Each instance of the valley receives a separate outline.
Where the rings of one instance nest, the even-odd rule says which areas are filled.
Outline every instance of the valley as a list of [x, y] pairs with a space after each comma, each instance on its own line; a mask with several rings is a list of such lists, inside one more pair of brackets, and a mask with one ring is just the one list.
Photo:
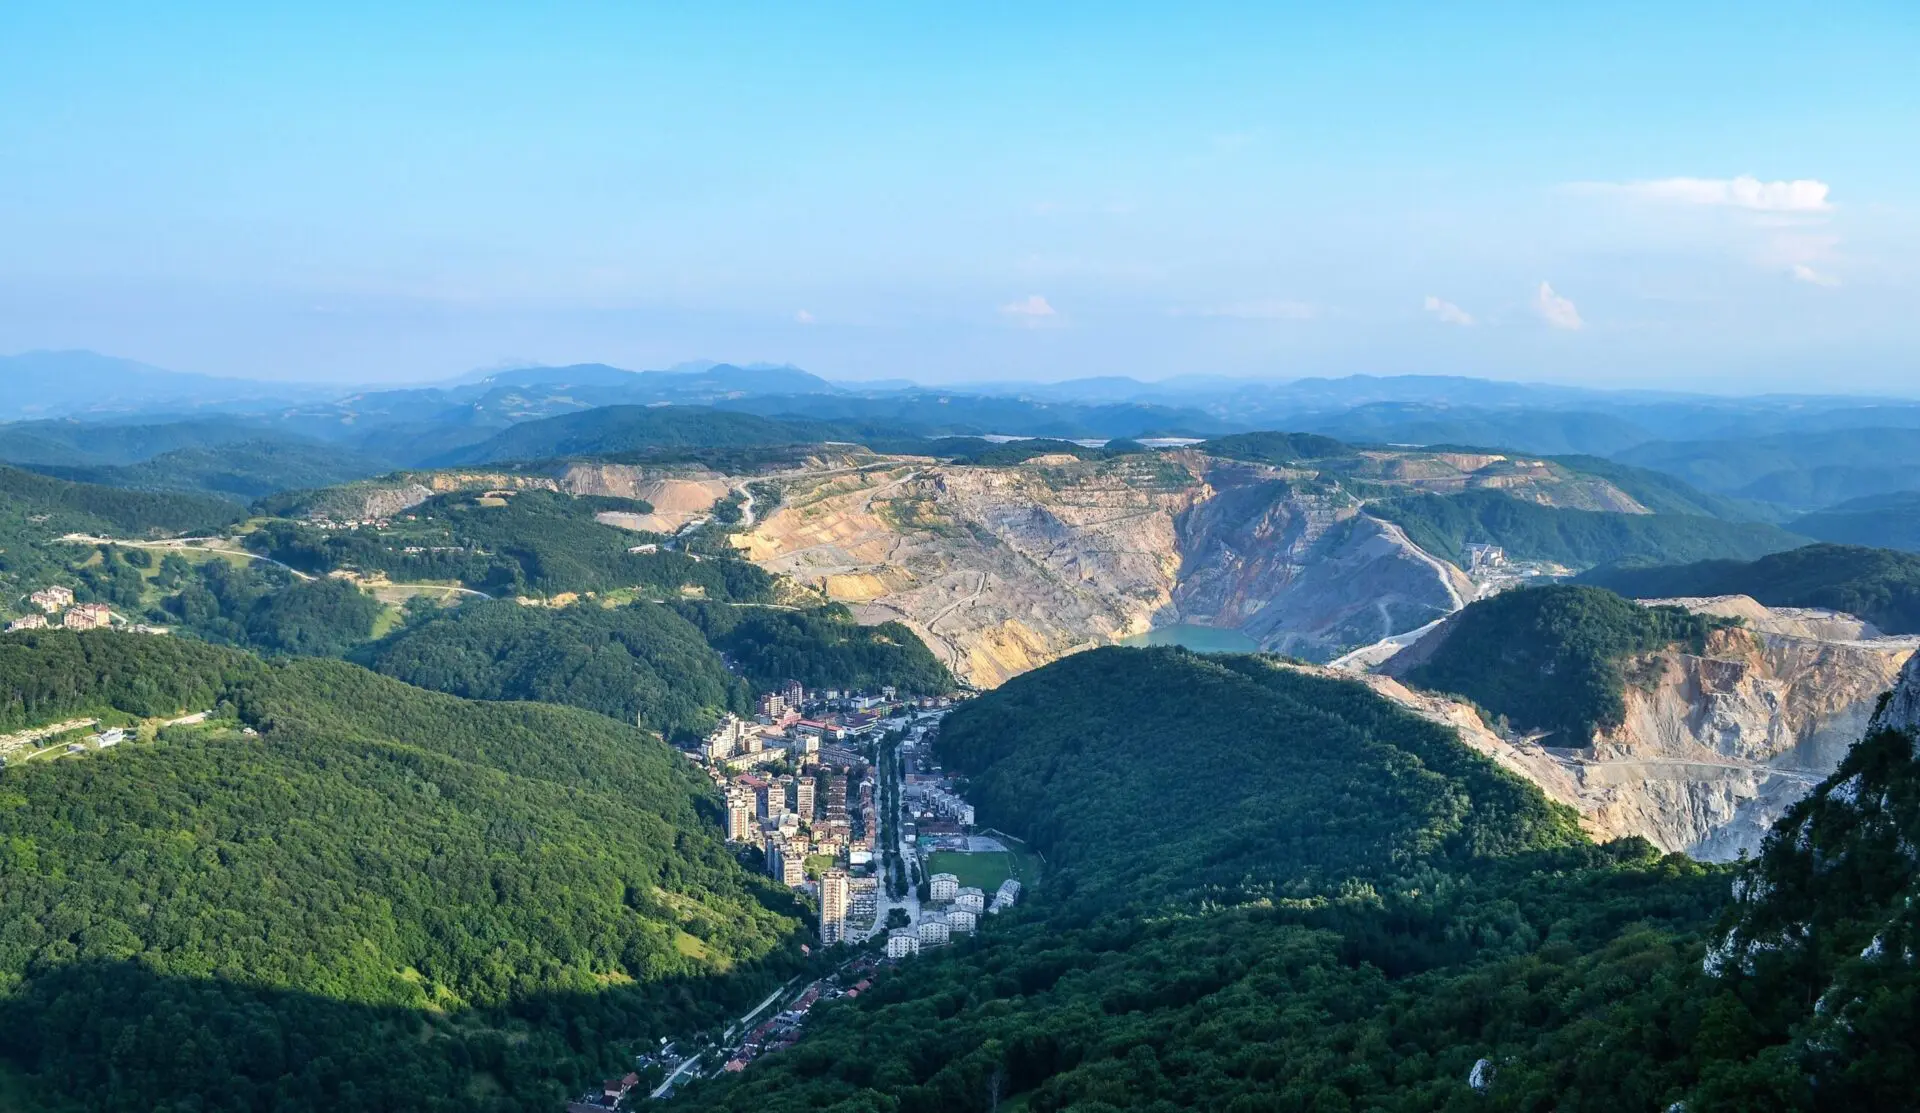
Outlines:
[[[998, 1077], [1030, 1107], [1065, 1108], [1093, 1094], [1190, 1104], [1256, 1093], [1320, 1102], [1325, 1035], [1420, 1047], [1414, 1076], [1354, 1065], [1338, 1088], [1350, 1103], [1417, 1089], [1426, 1105], [1462, 1094], [1494, 1055], [1514, 1101], [1571, 1092], [1544, 1062], [1588, 1061], [1575, 1033], [1597, 1016], [1695, 1016], [1725, 993], [1692, 973], [1732, 871], [1827, 792], [1920, 643], [1908, 554], [1817, 544], [1631, 467], [1503, 452], [1344, 444], [1321, 436], [1253, 432], [1166, 444], [906, 438], [863, 444], [781, 443], [766, 421], [685, 420], [752, 443], [681, 444], [677, 415], [586, 412], [553, 432], [534, 421], [456, 466], [420, 467], [236, 505], [195, 495], [0, 472], [1, 573], [22, 589], [56, 585], [149, 634], [25, 628], [0, 640], [10, 785], [32, 784], [0, 863], [52, 862], [88, 887], [109, 878], [42, 808], [106, 785], [143, 809], [130, 775], [202, 784], [206, 822], [275, 810], [283, 782], [338, 808], [322, 827], [364, 848], [352, 863], [328, 860], [303, 825], [269, 847], [235, 833], [215, 841], [241, 869], [348, 878], [394, 910], [391, 928], [350, 907], [376, 949], [366, 957], [321, 932], [308, 968], [244, 950], [271, 996], [211, 996], [175, 978], [203, 953], [108, 900], [72, 964], [52, 936], [76, 890], [39, 879], [25, 922], [45, 926], [0, 1003], [48, 1038], [0, 1064], [32, 1092], [96, 1066], [90, 1026], [52, 1009], [58, 994], [124, 994], [208, 1027], [223, 1009], [253, 1009], [281, 1047], [344, 1024], [419, 1041], [407, 1057], [334, 1041], [378, 1094], [308, 1071], [301, 1100], [372, 1111], [422, 1069], [441, 1080], [437, 1107], [532, 1113], [612, 1105], [577, 1086], [598, 1071], [632, 1108], [647, 1092], [689, 1108], [777, 1110], [881, 1092], [933, 1113]], [[1137, 1038], [1217, 1008], [1258, 1029], [1274, 994], [1428, 1015], [1418, 1032], [1357, 1017], [1229, 1045], [1289, 1047], [1261, 1079], [1180, 1039], [1155, 1045], [1197, 1066], [1177, 1076], [1132, 1064], [1122, 1084], [1072, 1026], [1091, 1008]], [[443, 880], [460, 925], [431, 910], [445, 865], [419, 848], [432, 829], [565, 875], [489, 873], [579, 925], [564, 956], [540, 953], [520, 894], [487, 901], [464, 873]], [[1532, 1000], [1533, 1026], [1505, 1029], [1432, 1013], [1439, 992], [1479, 1001], [1489, 980]], [[1648, 1050], [1656, 1078], [1623, 1087], [1637, 1098], [1711, 1093], [1717, 1060]], [[146, 1070], [110, 1095], [116, 1109], [190, 1086], [184, 1073]], [[547, 973], [512, 976], [469, 958], [474, 930]], [[578, 443], [610, 451], [516, 462], [495, 449]], [[1029, 885], [990, 916], [982, 878], [1003, 879], [1009, 862]], [[1792, 1044], [1771, 1019], [1748, 1027], [1741, 1057]], [[158, 1030], [102, 1003], [102, 1024], [153, 1041]], [[124, 953], [164, 976], [155, 981], [97, 961]], [[195, 891], [208, 907], [256, 908], [217, 887]], [[91, 672], [110, 688], [76, 695], [60, 678]], [[1038, 1047], [987, 1066], [977, 1048]], [[594, 841], [600, 822], [625, 823], [633, 837]], [[1548, 1004], [1609, 985], [1590, 1008]], [[1387, 990], [1335, 970], [1386, 971]], [[612, 876], [660, 879], [618, 895]], [[1650, 988], [1622, 970], [1664, 970]]]

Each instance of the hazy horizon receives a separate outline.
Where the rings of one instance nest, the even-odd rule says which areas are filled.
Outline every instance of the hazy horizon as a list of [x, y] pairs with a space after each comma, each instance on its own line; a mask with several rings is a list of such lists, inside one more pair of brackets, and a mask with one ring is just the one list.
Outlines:
[[563, 4], [537, 11], [347, 4], [301, 13], [219, 3], [189, 10], [14, 8], [1, 15], [0, 142], [11, 156], [0, 199], [0, 351], [82, 348], [203, 375], [350, 384], [436, 382], [485, 366], [602, 362], [637, 369], [668, 367], [700, 352], [803, 367], [839, 381], [903, 378], [940, 384], [1202, 374], [1261, 379], [1436, 374], [1565, 385], [1728, 393], [1911, 393], [1920, 341], [1920, 166], [1900, 135], [1920, 134], [1920, 14], [1900, 3], [1854, 3], [1832, 12], [1764, 1], [1734, 10], [1439, 9], [1410, 3], [1284, 7], [1188, 6], [1175, 15], [1087, 6], [930, 11], [868, 6], [801, 12], [773, 6], [678, 12]]

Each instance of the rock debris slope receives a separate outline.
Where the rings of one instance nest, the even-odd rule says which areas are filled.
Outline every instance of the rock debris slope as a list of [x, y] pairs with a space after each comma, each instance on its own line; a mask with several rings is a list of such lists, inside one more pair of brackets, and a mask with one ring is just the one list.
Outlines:
[[[1598, 838], [1641, 835], [1663, 848], [1710, 860], [1730, 860], [1758, 848], [1768, 829], [1839, 764], [1852, 744], [1863, 735], [1882, 696], [1894, 683], [1920, 643], [1913, 637], [1884, 637], [1862, 620], [1836, 612], [1765, 607], [1745, 596], [1660, 601], [1703, 613], [1742, 618], [1744, 627], [1715, 631], [1700, 655], [1676, 647], [1629, 662], [1625, 720], [1583, 748], [1545, 747], [1527, 738], [1497, 734], [1469, 707], [1440, 695], [1413, 691], [1397, 681], [1445, 635], [1445, 625], [1380, 666], [1385, 675], [1364, 678], [1385, 696], [1460, 728], [1464, 740], [1580, 811], [1587, 829]], [[1349, 659], [1364, 668], [1366, 653]]]
[[[1091, 461], [1056, 454], [1001, 468], [905, 460], [823, 478], [789, 477], [782, 508], [734, 540], [751, 560], [854, 607], [865, 620], [903, 620], [937, 649], [961, 678], [987, 687], [1071, 652], [1179, 622], [1238, 629], [1268, 649], [1319, 660], [1438, 619], [1472, 598], [1477, 588], [1463, 571], [1420, 550], [1397, 526], [1369, 514], [1363, 502], [1326, 470], [1227, 461], [1191, 450]], [[1500, 485], [1537, 502], [1632, 507], [1632, 500], [1592, 478], [1515, 472], [1502, 457], [1369, 453], [1342, 462], [1373, 488], [1397, 492], [1462, 490], [1474, 480], [1465, 467], [1493, 468]]]

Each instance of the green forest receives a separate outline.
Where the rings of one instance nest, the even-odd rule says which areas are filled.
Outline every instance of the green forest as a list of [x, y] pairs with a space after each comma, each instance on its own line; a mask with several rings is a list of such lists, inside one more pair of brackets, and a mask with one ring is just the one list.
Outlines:
[[245, 503], [289, 489], [327, 487], [390, 470], [387, 462], [333, 446], [294, 439], [274, 438], [177, 448], [133, 463], [51, 467], [40, 466], [36, 470], [68, 480], [147, 491], [197, 493]]
[[1747, 561], [1717, 560], [1674, 566], [1622, 566], [1594, 569], [1579, 579], [1636, 598], [1664, 598], [1744, 593], [1769, 606], [1814, 607], [1843, 611], [1868, 620], [1888, 634], [1920, 634], [1920, 554], [1850, 545], [1816, 544]]
[[153, 493], [71, 482], [0, 465], [0, 613], [4, 613], [20, 595], [51, 582], [68, 581], [67, 564], [84, 550], [57, 541], [63, 534], [78, 533], [141, 537], [209, 531], [227, 526], [241, 516], [237, 507], [222, 500], [194, 495]]
[[727, 606], [683, 601], [673, 604], [759, 690], [771, 690], [793, 679], [810, 689], [830, 688], [872, 691], [889, 685], [908, 695], [935, 695], [953, 690], [956, 679], [912, 630], [895, 621], [869, 626], [858, 624], [844, 606], [836, 605], [803, 610]]
[[470, 702], [418, 690], [342, 662], [311, 660], [268, 666], [238, 652], [136, 635], [56, 633], [0, 639], [0, 666], [9, 690], [26, 685], [35, 714], [116, 705], [145, 712], [219, 703], [216, 720], [78, 759], [27, 764], [0, 776], [0, 1022], [10, 1034], [0, 1057], [43, 1095], [41, 1107], [138, 1111], [444, 1110], [552, 1113], [582, 1079], [620, 1066], [635, 1045], [717, 1021], [799, 969], [800, 907], [781, 889], [742, 869], [718, 839], [704, 777], [658, 741], [600, 716], [542, 704]]
[[[1567, 812], [1462, 746], [1450, 732], [1406, 714], [1354, 683], [1298, 674], [1265, 659], [1197, 656], [1178, 649], [1101, 649], [1073, 656], [1010, 682], [951, 714], [937, 746], [948, 766], [967, 774], [984, 822], [1030, 839], [1049, 861], [1041, 891], [972, 940], [904, 965], [855, 1001], [827, 1005], [800, 1044], [733, 1077], [688, 1088], [688, 1107], [758, 1113], [798, 1111], [1182, 1110], [1662, 1110], [1681, 1102], [1695, 1113], [1816, 1108], [1796, 1036], [1813, 1015], [1812, 999], [1764, 980], [1708, 974], [1702, 957], [1726, 916], [1731, 870], [1658, 854], [1641, 839], [1592, 846]], [[1890, 1024], [1914, 1004], [1911, 990], [1877, 1007]], [[1822, 1064], [1841, 1075], [1856, 1068], [1843, 1059]]]
[[1805, 540], [1774, 526], [1750, 522], [1729, 522], [1692, 513], [1631, 514], [1547, 507], [1488, 489], [1447, 496], [1426, 494], [1390, 499], [1370, 505], [1370, 511], [1401, 526], [1415, 543], [1427, 551], [1457, 564], [1463, 563], [1467, 544], [1499, 545], [1513, 559], [1549, 561], [1574, 568], [1587, 568], [1629, 558], [1663, 562], [1679, 562], [1715, 558], [1749, 559], [1802, 544]]
[[1595, 731], [1618, 727], [1624, 719], [1629, 659], [1678, 644], [1697, 654], [1711, 631], [1733, 623], [1670, 606], [1645, 607], [1604, 589], [1570, 584], [1510, 590], [1471, 604], [1449, 619], [1429, 657], [1404, 675], [1418, 686], [1463, 696], [1521, 729], [1550, 731], [1552, 746], [1588, 746]]
[[452, 581], [492, 595], [552, 595], [639, 587], [663, 598], [695, 593], [708, 599], [762, 601], [772, 596], [772, 577], [744, 560], [699, 558], [682, 552], [629, 552], [643, 537], [594, 520], [601, 511], [646, 512], [650, 507], [633, 500], [593, 496], [576, 497], [530, 489], [501, 500], [505, 505], [485, 505], [471, 493], [442, 495], [416, 507], [387, 531], [368, 527], [350, 531], [331, 531], [288, 520], [268, 521], [247, 538], [255, 551], [309, 573], [322, 573], [338, 569], [385, 573], [400, 581]]
[[721, 712], [747, 713], [752, 709], [749, 686], [731, 674], [697, 628], [668, 606], [647, 601], [613, 609], [585, 604], [555, 609], [500, 602], [472, 602], [410, 624], [368, 650], [363, 660], [377, 671], [418, 686], [473, 699], [542, 701], [583, 708], [678, 738], [705, 731]]

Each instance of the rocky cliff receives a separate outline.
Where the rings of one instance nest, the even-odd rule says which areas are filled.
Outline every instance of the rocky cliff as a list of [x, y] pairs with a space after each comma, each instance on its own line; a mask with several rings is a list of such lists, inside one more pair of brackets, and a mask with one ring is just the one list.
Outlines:
[[1743, 999], [1797, 1007], [1790, 1044], [1778, 1061], [1806, 1082], [1820, 1109], [1913, 1109], [1912, 1064], [1920, 1059], [1920, 984], [1915, 957], [1920, 948], [1920, 778], [1920, 656], [1909, 661], [1885, 708], [1836, 769], [1794, 807], [1732, 884], [1733, 904], [1711, 941], [1703, 962], [1706, 975], [1742, 984]]
[[900, 461], [821, 479], [790, 479], [783, 507], [735, 541], [752, 560], [855, 607], [864, 619], [904, 621], [937, 649], [961, 678], [985, 687], [1076, 650], [1181, 622], [1241, 630], [1267, 648], [1316, 659], [1432, 620], [1458, 607], [1474, 590], [1462, 572], [1419, 551], [1397, 527], [1367, 515], [1359, 500], [1310, 473], [1175, 452], [1099, 461], [1047, 455], [1010, 468]]
[[[1769, 609], [1744, 596], [1664, 601], [1702, 612], [1743, 619], [1744, 627], [1716, 631], [1700, 655], [1673, 648], [1629, 661], [1625, 721], [1581, 749], [1552, 748], [1490, 730], [1471, 709], [1439, 695], [1412, 692], [1390, 676], [1369, 676], [1368, 684], [1411, 708], [1459, 726], [1469, 744], [1537, 783], [1549, 795], [1576, 808], [1596, 838], [1642, 835], [1664, 849], [1725, 861], [1756, 849], [1772, 824], [1839, 764], [1920, 642], [1914, 638], [1886, 638], [1854, 616], [1802, 609]], [[1444, 625], [1380, 667], [1404, 674], [1445, 632]], [[1346, 663], [1364, 669], [1374, 662], [1359, 652]]]

